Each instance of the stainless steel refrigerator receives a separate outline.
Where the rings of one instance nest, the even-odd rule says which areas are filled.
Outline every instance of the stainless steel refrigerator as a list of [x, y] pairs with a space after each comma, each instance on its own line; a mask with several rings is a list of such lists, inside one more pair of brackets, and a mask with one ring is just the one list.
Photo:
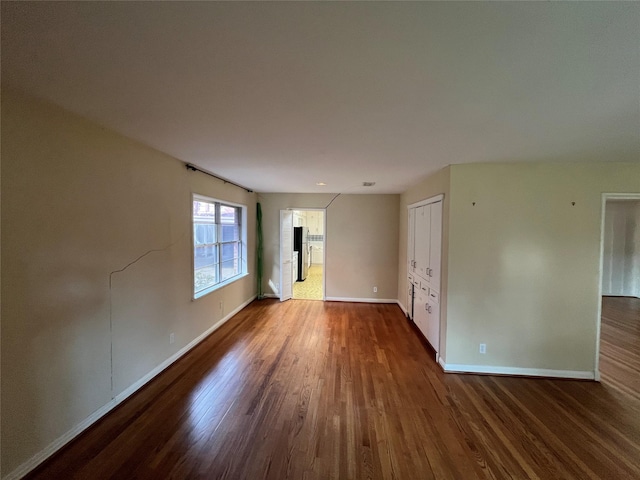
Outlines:
[[294, 227], [294, 251], [298, 251], [298, 281], [304, 281], [308, 274], [308, 267], [309, 263], [308, 258], [309, 253], [307, 235], [308, 237], [308, 227]]

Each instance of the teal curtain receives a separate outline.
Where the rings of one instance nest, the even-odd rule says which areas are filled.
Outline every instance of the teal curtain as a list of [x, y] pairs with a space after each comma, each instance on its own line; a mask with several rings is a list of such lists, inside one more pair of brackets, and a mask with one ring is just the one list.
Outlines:
[[256, 227], [257, 247], [257, 265], [258, 299], [264, 299], [263, 286], [263, 242], [262, 219], [262, 214], [261, 205], [258, 201], [257, 206], [257, 223]]

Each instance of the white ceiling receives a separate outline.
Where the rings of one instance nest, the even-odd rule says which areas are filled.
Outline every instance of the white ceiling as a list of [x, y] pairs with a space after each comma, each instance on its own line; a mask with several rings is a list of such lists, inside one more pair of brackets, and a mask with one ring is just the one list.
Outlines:
[[[640, 161], [640, 2], [441, 3], [361, 2], [244, 3], [130, 2], [35, 3], [2, 1], [2, 82], [54, 103], [173, 156], [260, 192], [398, 193], [447, 164], [494, 161]], [[361, 187], [362, 181], [375, 181], [375, 187]]]

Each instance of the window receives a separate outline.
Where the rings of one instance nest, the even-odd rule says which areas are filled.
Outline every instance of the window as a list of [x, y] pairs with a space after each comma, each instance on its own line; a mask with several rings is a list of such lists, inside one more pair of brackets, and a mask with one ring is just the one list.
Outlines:
[[246, 249], [246, 207], [220, 201], [194, 194], [192, 215], [193, 219], [194, 273], [194, 299], [202, 296], [247, 274]]

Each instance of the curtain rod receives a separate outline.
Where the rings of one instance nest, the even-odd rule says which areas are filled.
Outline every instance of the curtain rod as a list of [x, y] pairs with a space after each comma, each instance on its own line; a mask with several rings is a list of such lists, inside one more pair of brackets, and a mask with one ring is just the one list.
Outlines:
[[191, 164], [187, 163], [186, 166], [187, 170], [196, 171], [203, 173], [224, 182], [245, 190], [249, 193], [254, 193], [254, 191], [248, 188], [235, 183], [211, 173], [205, 170], [203, 170]]

